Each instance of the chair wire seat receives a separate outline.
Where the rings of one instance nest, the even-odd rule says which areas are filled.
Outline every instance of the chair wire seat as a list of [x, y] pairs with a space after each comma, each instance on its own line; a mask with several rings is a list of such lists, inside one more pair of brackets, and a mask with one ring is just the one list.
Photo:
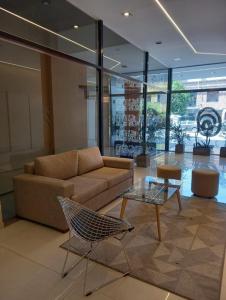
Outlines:
[[60, 198], [59, 200], [63, 209], [66, 218], [70, 229], [76, 236], [90, 242], [100, 241], [112, 236], [126, 232], [132, 230], [133, 228], [129, 223], [123, 220], [109, 216], [100, 214], [80, 205], [77, 203], [68, 199]]
[[[81, 258], [78, 262], [73, 265], [65, 272], [65, 268], [67, 263], [69, 252], [72, 252], [68, 247], [63, 267], [62, 277], [64, 277], [76, 266], [85, 258], [87, 259], [83, 289], [83, 294], [87, 296], [91, 294], [94, 291], [116, 280], [129, 274], [129, 272], [124, 273], [122, 276], [100, 286], [92, 291], [86, 292], [86, 283], [88, 264], [91, 255], [95, 253], [95, 249], [94, 245], [98, 245], [102, 241], [112, 237], [116, 238], [120, 242], [128, 232], [132, 231], [134, 228], [131, 224], [124, 220], [110, 216], [101, 214], [81, 205], [78, 203], [67, 198], [59, 197], [58, 196], [58, 200], [63, 210], [69, 229], [69, 244], [72, 237], [75, 236], [81, 240], [86, 242], [90, 245], [88, 250]], [[123, 246], [121, 244], [126, 261], [128, 265], [128, 269], [130, 270], [129, 262], [127, 255]], [[121, 238], [117, 237], [122, 234]], [[73, 248], [72, 244], [69, 246]]]

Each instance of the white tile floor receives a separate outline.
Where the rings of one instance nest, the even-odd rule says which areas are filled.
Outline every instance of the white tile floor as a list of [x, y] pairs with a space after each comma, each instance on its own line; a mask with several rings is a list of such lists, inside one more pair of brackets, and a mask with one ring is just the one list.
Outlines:
[[[63, 300], [80, 300], [84, 299], [103, 300], [178, 300], [182, 298], [150, 285], [129, 277], [123, 278], [108, 286], [100, 290], [87, 298], [82, 296], [82, 275], [83, 265], [69, 274], [67, 278], [61, 280], [60, 273], [65, 253], [59, 246], [68, 238], [67, 234], [63, 234], [49, 228], [26, 221], [22, 220], [0, 230], [0, 300]], [[179, 163], [184, 168], [193, 164], [192, 156], [187, 154], [184, 156], [175, 156], [174, 154], [159, 157], [151, 161], [151, 167], [146, 169], [137, 167], [135, 175], [136, 180], [146, 175], [155, 175], [155, 169], [157, 164], [168, 162]], [[111, 278], [119, 274], [102, 266], [91, 264], [90, 268], [89, 277], [90, 287], [109, 278]], [[223, 181], [226, 171], [218, 162], [217, 157], [214, 157], [209, 160], [205, 158], [200, 158], [199, 164], [209, 164], [221, 170], [221, 178]], [[221, 300], [226, 300], [226, 272], [223, 276], [221, 295]], [[113, 206], [121, 200], [117, 200], [102, 211], [108, 211]], [[72, 255], [71, 261], [79, 258]], [[226, 189], [226, 183], [224, 188]]]

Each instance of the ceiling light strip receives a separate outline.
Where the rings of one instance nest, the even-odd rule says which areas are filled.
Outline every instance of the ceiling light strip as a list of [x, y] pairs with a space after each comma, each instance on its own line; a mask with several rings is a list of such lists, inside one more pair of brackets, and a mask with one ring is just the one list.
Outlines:
[[195, 53], [197, 53], [196, 49], [194, 47], [182, 31], [170, 15], [164, 7], [160, 2], [159, 0], [155, 0], [155, 1], [165, 15], [170, 21], [173, 25], [183, 38], [190, 47]]
[[4, 61], [0, 61], [0, 64], [4, 64], [12, 66], [26, 69], [34, 71], [39, 71], [41, 70], [31, 67], [18, 64], [15, 64], [10, 62]]
[[[93, 53], [96, 53], [96, 51], [81, 44], [60, 34], [49, 29], [38, 24], [23, 17], [5, 9], [2, 7], [0, 7], [0, 11], [1, 10], [17, 18], [30, 24], [43, 30], [61, 38], [80, 47]], [[104, 55], [103, 55], [105, 58], [117, 63], [117, 65], [121, 64], [121, 62], [119, 61]]]
[[164, 7], [161, 3], [160, 0], [154, 0], [159, 7], [165, 15], [173, 25], [179, 33], [182, 36], [185, 41], [193, 51], [195, 54], [204, 55], [215, 55], [217, 56], [221, 55], [222, 56], [226, 56], [226, 53], [220, 53], [206, 52], [202, 52], [195, 49], [195, 48], [183, 32], [177, 24]]

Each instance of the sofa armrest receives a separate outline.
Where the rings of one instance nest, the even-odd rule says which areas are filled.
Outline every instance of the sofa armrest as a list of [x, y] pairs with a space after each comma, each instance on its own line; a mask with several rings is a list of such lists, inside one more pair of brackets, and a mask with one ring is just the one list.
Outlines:
[[43, 224], [50, 226], [62, 231], [66, 231], [68, 228], [62, 209], [59, 202], [57, 200], [57, 196], [67, 197], [71, 197], [74, 192], [74, 183], [62, 180], [29, 174], [22, 174], [15, 177], [14, 178], [15, 197], [16, 207], [16, 214], [21, 217]]
[[134, 161], [133, 159], [121, 158], [116, 157], [102, 156], [103, 160], [104, 166], [114, 168], [126, 169], [130, 169], [130, 170], [134, 169]]
[[22, 175], [15, 176], [14, 178], [15, 192], [17, 188], [20, 188], [20, 190], [24, 188], [27, 192], [34, 194], [38, 191], [38, 194], [46, 195], [47, 194], [50, 196], [54, 194], [55, 196], [59, 195], [67, 197], [71, 197], [73, 195], [74, 189], [74, 183], [63, 180], [52, 178], [41, 176], [29, 174], [20, 174]]

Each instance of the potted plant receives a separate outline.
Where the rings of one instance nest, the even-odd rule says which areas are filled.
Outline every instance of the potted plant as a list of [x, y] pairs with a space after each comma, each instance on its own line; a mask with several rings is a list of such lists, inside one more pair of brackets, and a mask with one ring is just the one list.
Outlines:
[[[225, 140], [225, 145], [224, 146], [220, 148], [220, 157], [226, 157], [226, 142]], [[226, 123], [225, 121], [222, 125], [222, 133], [225, 138], [226, 136]]]
[[136, 157], [136, 161], [137, 167], [145, 167], [145, 168], [150, 166], [150, 157], [147, 151], [147, 142], [142, 142], [141, 145], [142, 149], [142, 153], [137, 155]]
[[189, 139], [190, 137], [182, 127], [181, 124], [173, 124], [170, 129], [171, 133], [170, 138], [178, 143], [175, 146], [175, 153], [184, 153], [184, 141], [185, 139]]
[[193, 147], [193, 155], [197, 155], [210, 156], [211, 150], [213, 147], [214, 146], [210, 145], [210, 138], [208, 134], [206, 134], [206, 138], [205, 141], [198, 142], [198, 132], [197, 130], [195, 137], [195, 143]]

